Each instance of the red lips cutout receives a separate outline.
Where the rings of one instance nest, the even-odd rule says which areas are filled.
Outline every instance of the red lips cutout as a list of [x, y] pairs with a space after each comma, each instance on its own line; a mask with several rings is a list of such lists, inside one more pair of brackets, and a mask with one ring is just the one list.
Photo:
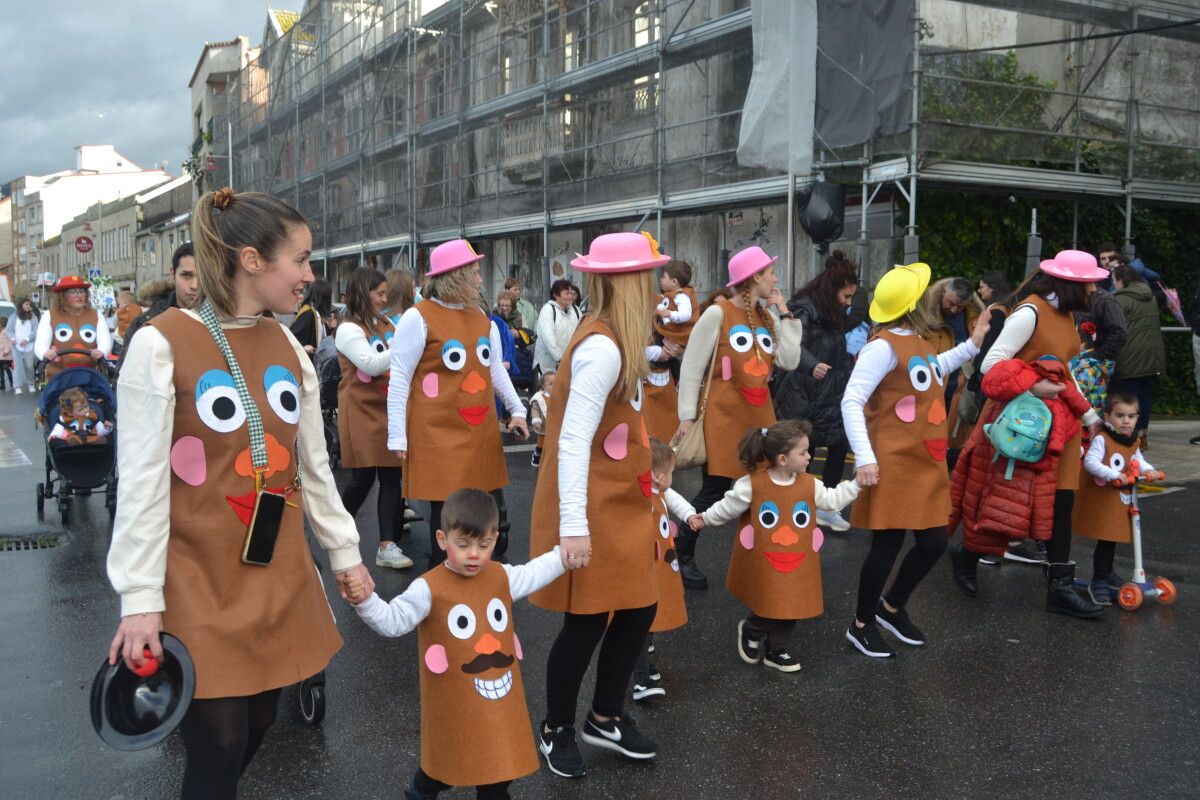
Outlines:
[[948, 439], [936, 439], [934, 440], [923, 440], [922, 443], [929, 454], [935, 461], [944, 462], [947, 456], [948, 443]]
[[764, 555], [774, 569], [782, 573], [789, 573], [798, 568], [806, 556], [806, 552], [795, 552], [765, 551]]
[[[244, 525], [249, 526], [254, 509], [256, 497], [256, 492], [252, 491], [242, 496], [226, 496], [226, 501], [234, 512]], [[266, 491], [274, 494], [285, 495], [285, 489], [268, 489]]]
[[486, 416], [489, 408], [488, 406], [476, 406], [474, 407], [461, 407], [457, 408], [458, 413], [463, 420], [473, 426], [477, 426], [481, 424]]
[[756, 407], [762, 406], [765, 402], [768, 396], [768, 391], [766, 387], [756, 388], [739, 387], [739, 390], [747, 402]]
[[647, 470], [646, 472], [638, 476], [637, 477], [637, 481], [644, 496], [648, 498], [652, 496], [652, 483], [653, 479], [651, 470]]

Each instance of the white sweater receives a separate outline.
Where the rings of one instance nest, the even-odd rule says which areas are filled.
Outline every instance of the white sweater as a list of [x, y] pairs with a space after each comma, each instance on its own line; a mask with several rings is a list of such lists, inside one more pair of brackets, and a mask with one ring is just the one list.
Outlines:
[[[706, 526], [720, 525], [739, 518], [750, 506], [752, 501], [752, 480], [750, 474], [738, 479], [722, 499], [705, 511], [702, 515]], [[825, 487], [820, 480], [815, 480], [815, 500], [818, 509], [829, 511], [839, 511], [854, 500], [860, 492], [860, 488], [854, 480], [843, 481], [832, 489]], [[795, 475], [788, 481], [781, 481], [767, 473], [770, 480], [777, 486], [792, 486], [799, 476]]]

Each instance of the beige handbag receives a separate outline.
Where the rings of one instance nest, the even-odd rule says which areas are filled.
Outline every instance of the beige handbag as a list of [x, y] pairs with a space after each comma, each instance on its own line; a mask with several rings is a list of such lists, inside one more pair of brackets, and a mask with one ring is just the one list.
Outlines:
[[707, 460], [704, 432], [704, 420], [719, 342], [715, 342], [709, 370], [706, 377], [703, 397], [693, 424], [683, 436], [672, 441], [671, 445], [676, 454], [675, 469], [682, 470], [705, 464]]

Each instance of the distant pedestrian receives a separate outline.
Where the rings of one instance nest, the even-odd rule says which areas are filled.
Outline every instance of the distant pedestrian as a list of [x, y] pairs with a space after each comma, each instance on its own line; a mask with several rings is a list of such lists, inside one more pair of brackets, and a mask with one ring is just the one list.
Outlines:
[[15, 389], [12, 370], [13, 362], [13, 344], [7, 329], [8, 317], [0, 317], [0, 391], [6, 391], [11, 383]]
[[523, 286], [520, 280], [511, 276], [504, 281], [504, 290], [510, 292], [515, 298], [515, 308], [521, 319], [521, 327], [531, 330], [536, 328], [538, 317], [538, 311], [534, 306], [523, 294]]
[[12, 341], [14, 370], [13, 383], [14, 394], [20, 394], [27, 388], [32, 391], [35, 385], [34, 371], [37, 359], [34, 352], [34, 344], [39, 325], [39, 317], [31, 301], [27, 298], [17, 298], [17, 312], [9, 320], [7, 326], [8, 337]]
[[318, 279], [308, 287], [304, 296], [289, 327], [298, 342], [311, 357], [327, 335], [325, 320], [332, 314], [332, 287], [327, 280]]
[[1116, 288], [1114, 295], [1125, 315], [1128, 336], [1125, 344], [1118, 355], [1111, 385], [1113, 391], [1128, 392], [1137, 398], [1139, 407], [1137, 433], [1143, 450], [1147, 449], [1147, 432], [1153, 407], [1153, 395], [1158, 376], [1166, 370], [1166, 356], [1158, 305], [1147, 283], [1131, 265], [1121, 265], [1111, 274]]
[[571, 281], [564, 279], [558, 279], [551, 285], [551, 299], [546, 302], [539, 313], [536, 324], [535, 361], [537, 367], [542, 373], [557, 370], [566, 348], [576, 328], [579, 324], [581, 315], [579, 309], [574, 305], [575, 295]]

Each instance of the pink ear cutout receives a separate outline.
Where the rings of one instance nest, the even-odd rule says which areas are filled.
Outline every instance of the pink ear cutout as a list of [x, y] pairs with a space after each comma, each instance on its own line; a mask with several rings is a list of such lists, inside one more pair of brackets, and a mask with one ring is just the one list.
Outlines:
[[722, 379], [729, 382], [732, 378], [732, 366], [731, 359], [727, 356], [722, 357], [721, 365], [722, 373]]
[[523, 649], [518, 636], [514, 633], [513, 638], [515, 655], [518, 660], [523, 660]]
[[673, 538], [678, 535], [678, 524], [673, 520], [669, 522], [669, 526], [670, 536]]
[[372, 377], [360, 369], [356, 369], [356, 375], [359, 380], [364, 383], [369, 383], [372, 381]]
[[915, 395], [906, 395], [896, 404], [894, 410], [898, 418], [905, 423], [910, 423], [914, 421], [916, 417], [916, 400]]
[[813, 552], [819, 552], [819, 551], [823, 545], [825, 536], [820, 527], [814, 527], [812, 531], [812, 548]]
[[431, 372], [424, 377], [421, 382], [422, 391], [427, 398], [436, 398], [439, 393], [439, 382], [437, 372]]
[[193, 487], [202, 485], [206, 479], [206, 463], [204, 443], [201, 439], [193, 436], [184, 436], [175, 442], [171, 449], [170, 460], [172, 471], [184, 482]]
[[752, 526], [747, 525], [740, 530], [739, 537], [739, 541], [743, 548], [747, 550], [753, 549], [754, 543], [754, 531]]
[[656, 539], [655, 543], [656, 553], [656, 561], [661, 560], [663, 556], [661, 545]]
[[424, 660], [427, 667], [430, 671], [436, 674], [441, 674], [447, 671], [448, 667], [448, 660], [445, 648], [441, 645], [433, 645], [428, 648], [424, 655]]
[[606, 454], [611, 458], [618, 461], [622, 460], [627, 456], [628, 448], [628, 437], [629, 427], [627, 423], [619, 423], [605, 438], [603, 444], [603, 448]]

